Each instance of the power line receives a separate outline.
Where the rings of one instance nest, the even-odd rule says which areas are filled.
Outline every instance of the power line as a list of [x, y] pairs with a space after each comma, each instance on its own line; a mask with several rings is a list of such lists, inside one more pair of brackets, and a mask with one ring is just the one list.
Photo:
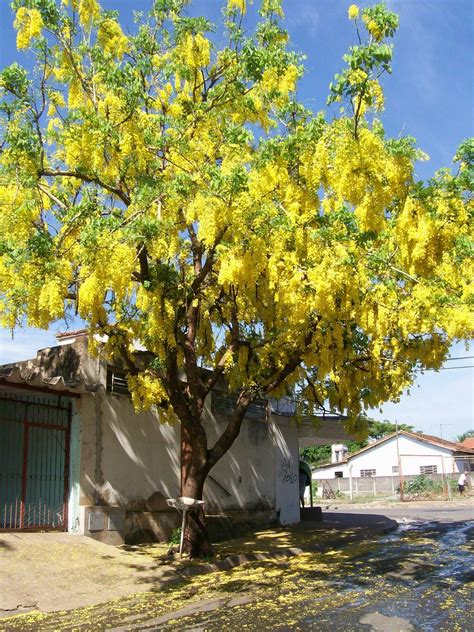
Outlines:
[[474, 365], [462, 365], [464, 366], [448, 367], [440, 367], [439, 369], [429, 368], [423, 368], [417, 369], [416, 368], [415, 373], [423, 373], [427, 371], [434, 371], [438, 372], [444, 370], [457, 370], [470, 368], [474, 368]]
[[[447, 367], [442, 367], [439, 369], [437, 370], [452, 370], [470, 368], [474, 368], [474, 365], [463, 365], [465, 366]], [[434, 369], [426, 369], [429, 370], [436, 370]]]
[[473, 359], [474, 357], [474, 356], [465, 356], [461, 357], [447, 358], [446, 361], [453, 361], [458, 360]]

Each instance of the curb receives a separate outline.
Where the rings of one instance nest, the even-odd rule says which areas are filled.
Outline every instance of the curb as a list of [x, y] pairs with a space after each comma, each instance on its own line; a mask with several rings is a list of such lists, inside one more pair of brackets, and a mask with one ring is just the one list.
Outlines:
[[284, 559], [302, 554], [306, 551], [296, 547], [289, 547], [291, 548], [280, 549], [266, 553], [252, 553], [229, 556], [214, 563], [202, 564], [185, 568], [180, 574], [184, 576], [192, 576], [219, 571], [228, 570], [238, 566], [251, 562]]
[[322, 553], [335, 546], [341, 545], [342, 546], [354, 542], [368, 539], [372, 536], [381, 536], [392, 532], [398, 529], [398, 523], [394, 520], [389, 520], [392, 523], [381, 529], [373, 529], [368, 532], [363, 533], [357, 533], [345, 538], [343, 535], [339, 538], [334, 538], [328, 543], [308, 547], [304, 549], [293, 547], [278, 549], [264, 553], [252, 553], [235, 555], [229, 556], [216, 562], [186, 567], [181, 570], [177, 570], [180, 576], [189, 577], [227, 570], [231, 569], [244, 564], [260, 561], [280, 560], [301, 555], [306, 553], [317, 552]]

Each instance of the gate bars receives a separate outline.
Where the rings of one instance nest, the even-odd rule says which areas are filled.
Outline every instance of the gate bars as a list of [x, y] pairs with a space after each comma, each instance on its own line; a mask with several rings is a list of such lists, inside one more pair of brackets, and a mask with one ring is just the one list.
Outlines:
[[60, 396], [57, 403], [50, 403], [40, 396], [26, 397], [9, 393], [0, 393], [0, 530], [66, 530], [69, 488], [70, 441], [72, 409], [72, 404], [62, 405]]

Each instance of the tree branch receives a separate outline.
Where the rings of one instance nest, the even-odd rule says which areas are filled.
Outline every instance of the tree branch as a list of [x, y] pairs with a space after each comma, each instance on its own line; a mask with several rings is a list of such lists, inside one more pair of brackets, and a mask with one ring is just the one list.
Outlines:
[[120, 198], [127, 206], [131, 203], [129, 196], [120, 188], [104, 183], [98, 176], [89, 176], [81, 172], [70, 170], [60, 170], [42, 169], [38, 171], [38, 176], [53, 177], [70, 177], [79, 179], [85, 182], [94, 183], [99, 185], [104, 189]]
[[256, 395], [256, 392], [245, 390], [239, 396], [236, 407], [233, 412], [231, 418], [226, 427], [212, 448], [207, 451], [207, 464], [210, 470], [217, 462], [228, 450], [232, 445], [239, 433], [246, 412]]
[[264, 387], [260, 389], [260, 392], [265, 395], [270, 393], [281, 385], [286, 378], [295, 370], [302, 361], [302, 353], [311, 343], [314, 333], [314, 328], [305, 336], [303, 348], [296, 350], [287, 362], [282, 370], [277, 373]]

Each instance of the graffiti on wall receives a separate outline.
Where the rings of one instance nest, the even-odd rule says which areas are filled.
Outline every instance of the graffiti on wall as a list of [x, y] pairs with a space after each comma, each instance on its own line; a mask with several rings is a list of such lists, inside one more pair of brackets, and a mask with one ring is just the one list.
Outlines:
[[294, 470], [293, 464], [294, 460], [292, 458], [288, 458], [284, 457], [280, 464], [281, 473], [280, 471], [281, 479], [283, 484], [293, 484], [297, 482], [298, 474]]

